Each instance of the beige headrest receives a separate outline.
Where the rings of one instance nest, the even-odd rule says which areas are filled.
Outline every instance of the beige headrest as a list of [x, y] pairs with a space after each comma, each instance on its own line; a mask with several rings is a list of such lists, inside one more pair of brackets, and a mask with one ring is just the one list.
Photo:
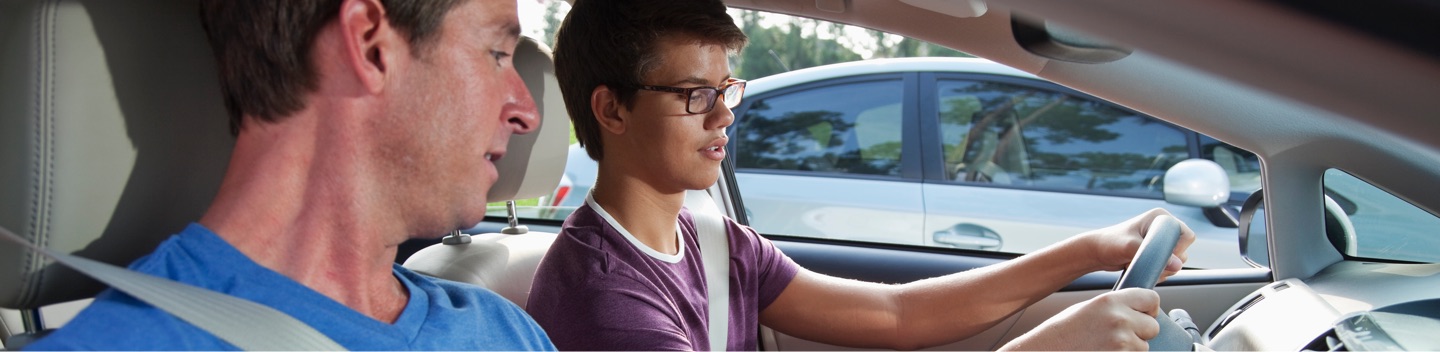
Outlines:
[[[162, 240], [202, 215], [215, 193], [233, 147], [210, 51], [198, 19], [196, 2], [188, 0], [132, 0], [76, 1], [17, 0], [0, 2], [0, 225], [45, 247], [122, 266], [151, 251]], [[27, 308], [92, 296], [104, 286], [7, 242], [0, 244], [0, 307]]]
[[500, 177], [489, 191], [488, 202], [533, 198], [550, 194], [558, 185], [566, 165], [570, 123], [554, 72], [553, 60], [550, 49], [543, 44], [523, 36], [514, 58], [516, 67], [535, 101], [541, 116], [541, 124], [538, 130], [529, 134], [513, 136], [507, 147], [507, 155], [496, 164]]

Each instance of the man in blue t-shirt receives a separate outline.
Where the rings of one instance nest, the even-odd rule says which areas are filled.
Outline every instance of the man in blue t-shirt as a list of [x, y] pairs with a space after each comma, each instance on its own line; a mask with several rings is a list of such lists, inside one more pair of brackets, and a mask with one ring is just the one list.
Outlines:
[[[292, 315], [349, 349], [380, 350], [429, 349], [554, 349], [545, 334], [517, 306], [482, 288], [420, 276], [393, 263], [398, 245], [411, 238], [436, 236], [475, 224], [484, 217], [487, 191], [498, 177], [494, 162], [504, 155], [509, 136], [534, 131], [539, 123], [535, 105], [510, 60], [520, 38], [515, 0], [203, 0], [201, 13], [218, 65], [225, 102], [237, 140], [220, 190], [202, 218], [132, 265], [132, 269], [248, 299]], [[217, 350], [236, 347], [125, 294], [110, 289], [62, 329], [31, 345], [30, 349]]]
[[[585, 205], [572, 214], [538, 268], [527, 308], [560, 349], [596, 350], [709, 349], [708, 301], [693, 218], [683, 207], [685, 190], [703, 189], [717, 182], [728, 139], [725, 130], [736, 118], [729, 109], [739, 103], [745, 83], [732, 77], [727, 58], [747, 41], [719, 0], [576, 0], [556, 36], [556, 74], [579, 141], [599, 164], [596, 182]], [[1087, 232], [1003, 264], [900, 285], [888, 285], [835, 278], [800, 268], [752, 230], [729, 221], [730, 304], [727, 349], [757, 350], [758, 323], [787, 334], [834, 345], [907, 349], [938, 345], [980, 333], [1092, 270], [1120, 270], [1130, 261], [1150, 220], [1166, 212], [1158, 208], [1112, 227]], [[1130, 289], [1107, 293], [1075, 306], [1002, 347], [1027, 350], [1143, 349], [1157, 331], [1158, 294], [1150, 290]], [[1187, 227], [1166, 269], [1167, 276], [1180, 270], [1194, 235]]]

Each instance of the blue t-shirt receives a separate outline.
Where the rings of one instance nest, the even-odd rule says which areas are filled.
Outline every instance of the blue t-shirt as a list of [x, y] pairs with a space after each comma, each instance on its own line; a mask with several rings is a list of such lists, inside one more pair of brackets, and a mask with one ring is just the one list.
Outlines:
[[[517, 306], [493, 292], [475, 286], [422, 276], [397, 265], [393, 269], [395, 277], [404, 284], [410, 296], [404, 310], [393, 324], [382, 322], [362, 314], [251, 260], [208, 229], [198, 224], [191, 224], [185, 230], [162, 243], [155, 252], [133, 263], [132, 270], [171, 279], [253, 301], [277, 309], [311, 326], [346, 348], [353, 350], [554, 350], [553, 346], [541, 328]], [[236, 348], [211, 334], [126, 294], [110, 289], [99, 295], [94, 302], [61, 329], [28, 346], [26, 350], [60, 350], [83, 349], [116, 350], [232, 350]]]

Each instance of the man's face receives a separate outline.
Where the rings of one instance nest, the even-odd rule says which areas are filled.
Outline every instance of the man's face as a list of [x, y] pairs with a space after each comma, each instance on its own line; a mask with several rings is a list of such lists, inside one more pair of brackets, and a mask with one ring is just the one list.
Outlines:
[[[707, 187], [715, 182], [719, 175], [719, 164], [724, 157], [727, 140], [725, 130], [734, 120], [733, 114], [723, 103], [717, 102], [713, 110], [702, 114], [690, 114], [686, 112], [687, 96], [679, 93], [640, 90], [636, 93], [633, 108], [620, 108], [620, 115], [628, 119], [626, 131], [612, 141], [607, 140], [605, 162], [616, 156], [626, 170], [663, 192], [674, 192]], [[641, 80], [644, 85], [684, 88], [701, 87], [719, 87], [731, 78], [726, 49], [718, 45], [703, 44], [686, 35], [672, 35], [661, 38], [656, 46], [662, 63]]]
[[419, 224], [422, 228], [439, 227], [437, 234], [462, 226], [473, 225], [483, 217], [488, 189], [499, 178], [493, 161], [503, 157], [511, 133], [528, 133], [538, 128], [538, 116], [533, 100], [515, 69], [512, 59], [519, 37], [516, 3], [512, 0], [471, 0], [459, 5], [446, 16], [435, 39], [428, 47], [419, 48], [419, 54], [402, 64], [391, 90], [395, 103], [376, 130], [382, 141], [381, 159], [389, 163], [385, 168], [399, 184], [395, 185], [397, 199], [406, 200], [400, 206], [410, 219], [436, 219], [437, 224]]

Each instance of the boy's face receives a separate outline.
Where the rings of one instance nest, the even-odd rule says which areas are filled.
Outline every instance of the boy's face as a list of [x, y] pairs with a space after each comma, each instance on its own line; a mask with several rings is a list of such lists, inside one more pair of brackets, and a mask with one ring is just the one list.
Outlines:
[[[704, 188], [714, 183], [719, 175], [719, 166], [725, 155], [725, 146], [728, 140], [724, 130], [734, 121], [734, 114], [718, 100], [712, 110], [701, 114], [689, 114], [686, 109], [688, 96], [678, 93], [647, 90], [637, 90], [632, 108], [619, 107], [619, 115], [625, 122], [625, 131], [605, 141], [607, 155], [604, 159], [623, 165], [623, 172], [637, 178], [665, 193]], [[642, 78], [642, 85], [682, 88], [705, 87], [720, 87], [731, 77], [727, 59], [727, 50], [722, 46], [701, 43], [686, 35], [671, 35], [660, 39], [656, 44], [661, 60], [660, 65]]]

